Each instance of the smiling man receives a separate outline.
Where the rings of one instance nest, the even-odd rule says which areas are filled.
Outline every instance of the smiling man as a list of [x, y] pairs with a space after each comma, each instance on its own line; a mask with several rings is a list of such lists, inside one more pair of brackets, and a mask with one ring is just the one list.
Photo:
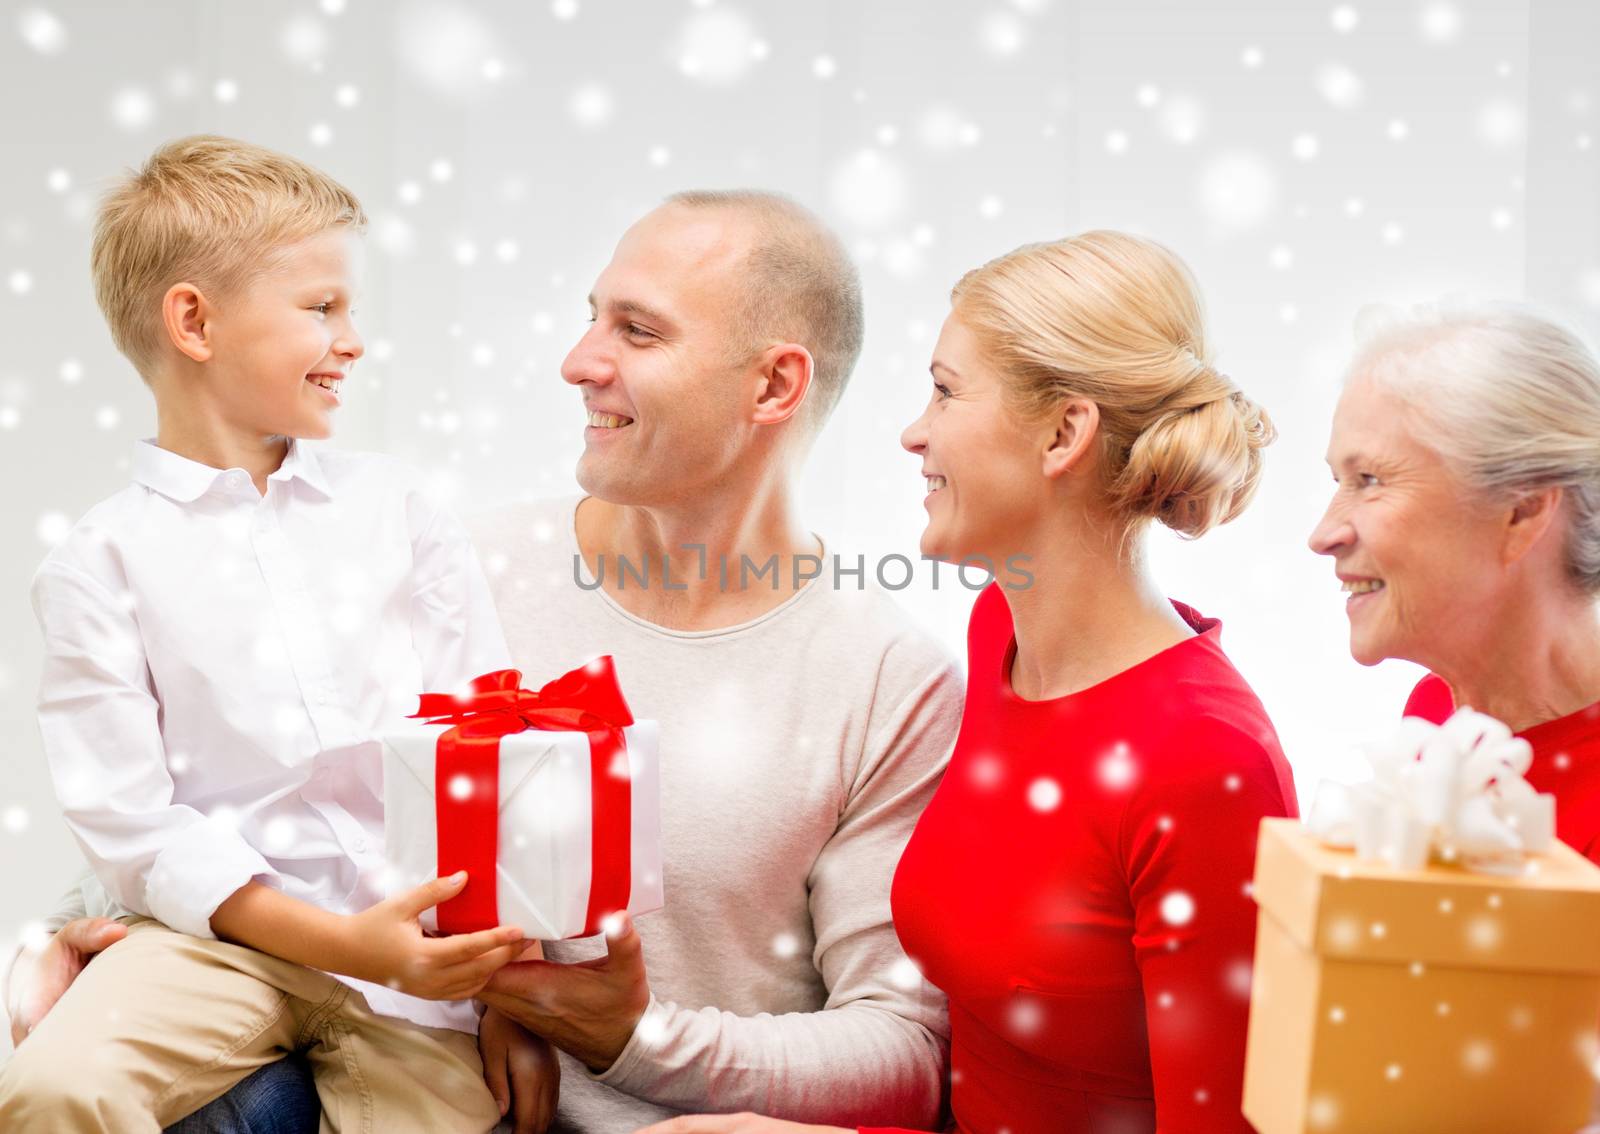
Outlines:
[[564, 1051], [559, 1126], [582, 1131], [626, 1131], [675, 1112], [758, 1110], [805, 1121], [935, 1124], [948, 1039], [944, 1003], [903, 957], [890, 920], [889, 886], [899, 855], [934, 788], [959, 724], [960, 679], [947, 657], [886, 598], [814, 566], [831, 552], [796, 514], [793, 483], [814, 438], [840, 396], [861, 345], [861, 306], [857, 274], [836, 238], [811, 214], [776, 194], [683, 193], [647, 215], [625, 233], [590, 295], [594, 322], [566, 359], [561, 373], [582, 395], [588, 423], [577, 475], [586, 497], [519, 505], [482, 519], [475, 532], [515, 660], [531, 675], [556, 674], [601, 652], [612, 653], [635, 714], [660, 721], [666, 904], [613, 939], [548, 944], [552, 961], [503, 968], [483, 997]]

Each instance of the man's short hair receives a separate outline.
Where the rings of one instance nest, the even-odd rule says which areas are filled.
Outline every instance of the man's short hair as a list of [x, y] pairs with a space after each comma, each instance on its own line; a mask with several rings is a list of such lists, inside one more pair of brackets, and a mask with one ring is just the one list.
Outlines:
[[814, 359], [813, 379], [804, 418], [813, 432], [820, 430], [838, 401], [859, 356], [863, 338], [862, 296], [858, 272], [839, 239], [814, 213], [785, 196], [766, 190], [690, 190], [670, 195], [668, 203], [695, 209], [723, 209], [751, 219], [757, 236], [744, 261], [745, 278], [736, 316], [745, 351], [755, 352], [777, 342], [795, 342], [807, 347]]
[[117, 348], [148, 378], [161, 342], [160, 300], [173, 284], [188, 281], [215, 297], [233, 291], [271, 263], [275, 250], [341, 225], [361, 232], [367, 220], [357, 197], [331, 177], [294, 158], [251, 144], [215, 135], [195, 135], [163, 144], [138, 171], [130, 171], [105, 194], [96, 219], [91, 260], [94, 289]]

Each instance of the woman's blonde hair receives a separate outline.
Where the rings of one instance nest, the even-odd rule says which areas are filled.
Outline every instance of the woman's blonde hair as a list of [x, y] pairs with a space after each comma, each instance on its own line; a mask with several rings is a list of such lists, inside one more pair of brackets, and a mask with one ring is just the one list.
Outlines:
[[1065, 240], [1023, 246], [966, 274], [952, 291], [953, 312], [973, 331], [987, 357], [1001, 369], [1010, 406], [1027, 420], [1047, 419], [1070, 397], [1088, 398], [1099, 407], [1102, 467], [1113, 508], [1133, 523], [1152, 517], [1190, 538], [1235, 518], [1251, 500], [1262, 470], [1261, 450], [1276, 437], [1267, 414], [1213, 367], [1205, 338], [1202, 306], [1193, 276], [1177, 256], [1156, 242], [1113, 231], [1092, 231]]
[[1488, 499], [1504, 501], [1548, 487], [1561, 486], [1570, 502], [1565, 547], [1568, 575], [1583, 594], [1600, 594], [1600, 361], [1577, 334], [1534, 307], [1501, 302], [1497, 304], [1423, 306], [1403, 314], [1391, 310], [1368, 318], [1364, 339], [1350, 367], [1350, 375], [1366, 375], [1413, 407], [1415, 428], [1467, 485]]
[[292, 157], [252, 144], [214, 135], [195, 135], [163, 144], [140, 169], [121, 178], [103, 198], [95, 223], [91, 262], [95, 293], [117, 347], [148, 378], [160, 341], [160, 301], [171, 285], [188, 280], [217, 297], [229, 293], [272, 262], [272, 255], [280, 248], [340, 225], [361, 231], [367, 220], [358, 199], [335, 179]]

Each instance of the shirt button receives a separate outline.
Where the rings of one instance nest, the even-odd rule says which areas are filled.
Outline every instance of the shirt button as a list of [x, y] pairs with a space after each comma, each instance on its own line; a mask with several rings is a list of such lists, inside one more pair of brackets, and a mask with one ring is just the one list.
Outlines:
[[230, 487], [235, 488], [240, 488], [244, 485], [246, 478], [245, 473], [238, 471], [232, 471], [227, 476], [227, 482]]
[[322, 689], [317, 692], [316, 698], [318, 703], [325, 705], [329, 703], [332, 699], [330, 692], [326, 689]]
[[365, 853], [368, 848], [368, 844], [366, 840], [358, 837], [352, 841], [352, 848], [355, 853]]

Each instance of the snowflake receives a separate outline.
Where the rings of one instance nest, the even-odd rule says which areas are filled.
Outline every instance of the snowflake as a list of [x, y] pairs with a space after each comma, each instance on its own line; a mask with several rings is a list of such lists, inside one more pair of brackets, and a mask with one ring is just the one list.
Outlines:
[[834, 207], [846, 220], [863, 229], [878, 229], [896, 218], [904, 209], [908, 193], [908, 180], [899, 165], [876, 150], [864, 149], [836, 168], [830, 179], [830, 198]]
[[978, 213], [986, 219], [993, 219], [999, 217], [1004, 211], [1003, 201], [996, 195], [990, 194], [983, 197], [978, 204]]
[[110, 106], [110, 115], [116, 125], [126, 130], [138, 130], [149, 124], [155, 114], [155, 104], [148, 92], [143, 87], [125, 87], [113, 96]]
[[120, 422], [120, 412], [112, 405], [103, 405], [96, 410], [94, 420], [97, 427], [107, 431], [114, 429]]
[[1397, 141], [1402, 141], [1409, 137], [1410, 130], [1409, 125], [1405, 120], [1396, 118], [1390, 121], [1385, 130], [1390, 140]]
[[1397, 1063], [1390, 1063], [1385, 1068], [1385, 1077], [1389, 1082], [1397, 1081], [1402, 1077], [1403, 1069], [1401, 1065]]
[[667, 1024], [664, 1011], [658, 1006], [645, 1013], [635, 1026], [635, 1035], [641, 1043], [648, 1045], [658, 1044], [666, 1038]]
[[1295, 136], [1291, 143], [1291, 152], [1293, 156], [1302, 161], [1310, 161], [1317, 157], [1320, 151], [1320, 141], [1314, 134], [1302, 133]]
[[46, 183], [51, 192], [59, 194], [67, 192], [71, 188], [72, 180], [70, 173], [66, 170], [61, 168], [55, 168], [48, 172]]
[[1328, 1018], [1331, 1023], [1336, 1025], [1341, 1024], [1346, 1020], [1346, 1013], [1343, 1007], [1338, 1005], [1330, 1006], [1328, 1013]]
[[13, 805], [0, 812], [0, 824], [9, 834], [20, 834], [26, 831], [30, 823], [30, 817], [28, 811], [20, 805]]
[[1340, 1108], [1335, 1098], [1327, 1094], [1319, 1094], [1309, 1100], [1307, 1110], [1307, 1122], [1312, 1129], [1325, 1130], [1333, 1129], [1339, 1124]]
[[1062, 794], [1060, 786], [1056, 781], [1047, 777], [1041, 777], [1031, 782], [1027, 790], [1028, 804], [1037, 811], [1044, 812], [1054, 811], [1061, 804]]
[[1441, 44], [1455, 40], [1460, 34], [1462, 19], [1459, 9], [1452, 3], [1439, 0], [1424, 6], [1419, 15], [1419, 29], [1424, 39], [1430, 43]]
[[1137, 779], [1138, 767], [1126, 743], [1119, 742], [1098, 763], [1096, 769], [1097, 779], [1104, 788], [1111, 791], [1120, 791], [1130, 786]]
[[352, 84], [339, 85], [335, 92], [335, 101], [340, 107], [348, 109], [357, 106], [360, 101], [360, 93], [359, 88]]
[[972, 760], [968, 768], [968, 773], [976, 787], [988, 789], [995, 787], [1003, 777], [1003, 763], [992, 755], [983, 755]]
[[1026, 36], [1022, 22], [1011, 14], [997, 11], [986, 15], [980, 25], [980, 37], [985, 48], [995, 57], [1008, 57], [1016, 54], [1023, 48]]
[[1225, 972], [1225, 985], [1229, 991], [1241, 1000], [1248, 1001], [1251, 995], [1253, 980], [1253, 963], [1248, 959], [1241, 959], [1229, 964]]
[[1019, 998], [1012, 1003], [1008, 1012], [1007, 1022], [1012, 1031], [1021, 1036], [1032, 1036], [1040, 1030], [1043, 1024], [1043, 1009], [1038, 1000], [1031, 998]]
[[648, 151], [648, 159], [651, 164], [659, 168], [669, 164], [671, 157], [670, 149], [663, 145], [655, 145]]
[[288, 850], [295, 844], [295, 830], [293, 822], [286, 817], [279, 816], [268, 821], [263, 829], [262, 840], [263, 849], [269, 853], [281, 853]]
[[1350, 109], [1360, 105], [1364, 96], [1364, 84], [1358, 75], [1344, 64], [1329, 63], [1318, 69], [1316, 76], [1316, 85], [1319, 92], [1328, 103], [1338, 109]]
[[72, 527], [72, 522], [66, 514], [58, 511], [50, 511], [40, 515], [36, 523], [35, 533], [40, 542], [47, 547], [55, 547], [65, 539]]
[[1161, 94], [1160, 89], [1152, 83], [1140, 84], [1135, 93], [1135, 100], [1138, 105], [1147, 109], [1155, 107], [1160, 102]]
[[239, 87], [237, 81], [227, 78], [221, 78], [213, 85], [213, 96], [218, 102], [226, 104], [235, 102], [239, 94]]
[[917, 135], [924, 146], [933, 151], [948, 151], [977, 144], [982, 134], [977, 125], [957, 110], [945, 105], [936, 105], [923, 112], [917, 123]]
[[679, 70], [686, 76], [709, 85], [730, 85], [742, 78], [765, 53], [748, 18], [737, 10], [719, 7], [694, 13], [683, 28], [678, 41]]
[[312, 125], [307, 132], [308, 139], [314, 146], [324, 147], [330, 144], [333, 138], [333, 133], [331, 128], [328, 124], [319, 122]]
[[893, 964], [889, 972], [889, 980], [896, 987], [906, 991], [912, 991], [919, 987], [923, 982], [922, 974], [915, 963], [908, 957], [902, 957]]
[[569, 100], [568, 107], [570, 113], [579, 126], [590, 129], [604, 125], [612, 117], [614, 110], [614, 100], [609, 90], [600, 83], [587, 83], [575, 90]]
[[66, 46], [68, 37], [65, 25], [53, 13], [37, 8], [27, 8], [18, 13], [17, 24], [18, 32], [25, 43], [32, 49], [42, 55], [52, 55], [60, 53]]
[[816, 78], [824, 80], [833, 78], [837, 73], [837, 62], [832, 56], [824, 54], [814, 58], [812, 62], [812, 73]]
[[1105, 136], [1104, 143], [1108, 152], [1114, 155], [1120, 155], [1126, 153], [1130, 144], [1129, 134], [1122, 130], [1110, 130]]
[[1345, 952], [1351, 951], [1359, 945], [1361, 938], [1361, 927], [1359, 921], [1353, 917], [1346, 915], [1334, 919], [1329, 922], [1325, 934], [1326, 942], [1332, 951]]
[[326, 52], [328, 44], [327, 35], [321, 22], [307, 15], [300, 15], [288, 20], [280, 35], [280, 45], [285, 55], [293, 62], [308, 65], [321, 59]]
[[1259, 69], [1264, 63], [1264, 54], [1260, 47], [1251, 45], [1244, 48], [1241, 53], [1240, 59], [1241, 63], [1246, 69], [1255, 70]]
[[570, 21], [576, 18], [579, 12], [579, 5], [577, 0], [553, 0], [551, 7], [551, 12], [554, 18], [561, 21]]
[[1461, 1060], [1463, 1068], [1471, 1074], [1480, 1075], [1490, 1070], [1496, 1061], [1495, 1049], [1491, 1043], [1482, 1039], [1473, 1039], [1463, 1046]]
[[1207, 217], [1221, 229], [1240, 231], [1256, 227], [1264, 221], [1277, 205], [1278, 180], [1274, 169], [1265, 159], [1250, 151], [1233, 151], [1215, 158], [1203, 170], [1199, 186], [1200, 204]]
[[1349, 5], [1339, 5], [1330, 12], [1330, 22], [1334, 30], [1342, 34], [1348, 34], [1356, 28], [1360, 21], [1359, 14], [1355, 8]]
[[1525, 117], [1522, 108], [1508, 99], [1498, 98], [1490, 101], [1481, 108], [1478, 118], [1479, 135], [1488, 145], [1498, 148], [1506, 148], [1520, 141], [1524, 135]]
[[1186, 891], [1174, 890], [1164, 896], [1159, 904], [1160, 915], [1165, 922], [1175, 927], [1189, 924], [1195, 916], [1196, 906], [1193, 898]]
[[470, 7], [438, 3], [416, 3], [402, 10], [396, 24], [396, 48], [402, 64], [425, 85], [439, 93], [457, 98], [466, 98], [481, 91], [484, 77], [483, 63], [491, 57], [497, 41], [488, 24]]
[[1488, 915], [1480, 915], [1470, 920], [1466, 930], [1467, 941], [1475, 949], [1482, 951], [1492, 951], [1501, 944], [1503, 933], [1498, 919]]
[[1179, 145], [1190, 145], [1198, 139], [1203, 129], [1205, 118], [1205, 111], [1197, 100], [1188, 96], [1179, 96], [1168, 99], [1162, 107], [1160, 114], [1161, 129], [1170, 140]]

